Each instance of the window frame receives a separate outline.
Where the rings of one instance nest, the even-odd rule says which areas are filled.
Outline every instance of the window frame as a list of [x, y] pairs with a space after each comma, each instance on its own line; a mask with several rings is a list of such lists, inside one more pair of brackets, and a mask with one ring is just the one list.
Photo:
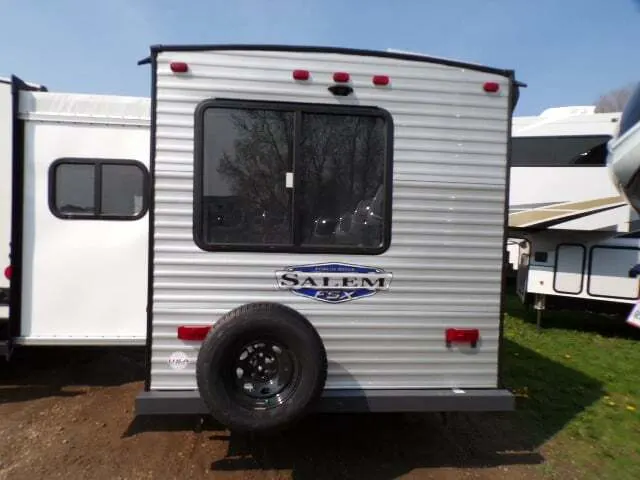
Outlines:
[[[549, 168], [601, 168], [606, 166], [606, 160], [601, 164], [586, 164], [566, 163], [548, 162], [532, 164], [529, 163], [525, 164], [513, 163], [513, 143], [518, 140], [534, 140], [546, 141], [550, 140], [579, 139], [605, 138], [607, 139], [604, 143], [606, 152], [606, 143], [612, 138], [612, 134], [581, 134], [579, 135], [551, 135], [547, 136], [543, 135], [530, 135], [516, 136], [512, 138], [512, 158], [510, 164], [512, 168], [536, 168], [540, 167]], [[591, 148], [597, 148], [595, 146]]]
[[[150, 178], [149, 171], [143, 163], [137, 160], [108, 158], [74, 157], [63, 157], [57, 159], [49, 165], [48, 184], [48, 199], [49, 209], [55, 217], [65, 220], [98, 220], [135, 221], [144, 217], [149, 209]], [[139, 213], [135, 215], [111, 215], [99, 213], [102, 202], [102, 169], [103, 165], [128, 166], [133, 166], [139, 169], [143, 175], [143, 184], [142, 207]], [[96, 213], [90, 214], [62, 213], [58, 209], [56, 203], [56, 192], [57, 168], [62, 165], [89, 165], [94, 167], [94, 209]]]
[[[378, 255], [387, 251], [391, 243], [393, 178], [394, 126], [392, 115], [385, 109], [375, 106], [346, 105], [336, 104], [254, 100], [221, 98], [209, 98], [202, 101], [196, 106], [194, 114], [194, 156], [192, 233], [195, 244], [203, 251], [214, 252], [306, 253], [315, 254]], [[246, 110], [251, 109], [292, 112], [293, 116], [293, 139], [289, 154], [291, 168], [294, 178], [291, 203], [291, 239], [289, 244], [226, 243], [210, 243], [205, 240], [204, 203], [204, 148], [205, 132], [204, 123], [205, 113], [210, 108], [220, 108]], [[300, 179], [296, 172], [296, 168], [301, 159], [300, 155], [302, 142], [302, 116], [309, 113], [377, 117], [385, 120], [385, 164], [383, 168], [383, 189], [385, 197], [383, 234], [381, 246], [371, 248], [347, 245], [310, 245], [296, 244], [300, 237], [296, 213], [298, 208], [296, 191], [300, 191]]]

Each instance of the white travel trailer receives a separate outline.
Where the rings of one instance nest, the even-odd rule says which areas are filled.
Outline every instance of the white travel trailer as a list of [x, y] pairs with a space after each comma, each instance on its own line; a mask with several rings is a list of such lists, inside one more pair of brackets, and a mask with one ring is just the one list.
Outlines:
[[14, 78], [0, 82], [0, 260], [3, 273], [0, 283], [0, 355], [8, 358], [14, 345], [97, 345], [146, 344], [146, 316], [148, 227], [149, 100], [144, 98], [54, 93]]
[[514, 117], [513, 129], [509, 219], [510, 236], [525, 238], [525, 244], [510, 245], [510, 263], [517, 265], [517, 287], [522, 300], [533, 301], [538, 310], [546, 308], [547, 301], [555, 305], [572, 306], [587, 306], [597, 309], [627, 309], [638, 297], [637, 281], [628, 275], [630, 266], [640, 262], [640, 237], [634, 232], [639, 228], [638, 216], [616, 189], [606, 165], [607, 145], [618, 128], [620, 112], [596, 114], [593, 107], [564, 107], [549, 109], [537, 117]]
[[232, 429], [258, 431], [286, 425], [309, 409], [337, 411], [385, 411], [512, 410], [514, 397], [503, 385], [500, 373], [503, 273], [511, 118], [519, 87], [511, 71], [410, 54], [329, 48], [261, 46], [154, 46], [148, 59], [152, 73], [150, 170], [151, 174], [147, 371], [145, 386], [136, 401], [136, 414], [207, 413]]

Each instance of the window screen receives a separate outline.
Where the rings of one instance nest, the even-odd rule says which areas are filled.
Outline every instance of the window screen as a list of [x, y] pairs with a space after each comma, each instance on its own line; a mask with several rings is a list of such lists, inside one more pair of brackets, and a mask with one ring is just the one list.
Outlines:
[[515, 167], [555, 166], [559, 167], [576, 166], [606, 166], [607, 143], [611, 136], [575, 136], [553, 137], [513, 137], [512, 142], [511, 165]]
[[49, 202], [52, 213], [60, 218], [71, 219], [137, 219], [144, 215], [147, 207], [146, 200], [147, 170], [142, 164], [132, 161], [104, 160], [100, 159], [63, 159], [55, 161], [50, 170], [50, 181]]
[[205, 249], [300, 251], [347, 251], [373, 253], [380, 252], [388, 247], [390, 231], [388, 183], [391, 158], [391, 120], [386, 112], [373, 108], [222, 101], [209, 101], [202, 105], [196, 127], [196, 176], [195, 207], [196, 242]]

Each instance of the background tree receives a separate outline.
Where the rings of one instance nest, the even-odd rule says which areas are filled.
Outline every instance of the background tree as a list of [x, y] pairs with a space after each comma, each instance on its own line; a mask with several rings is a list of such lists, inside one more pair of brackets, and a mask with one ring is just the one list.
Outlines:
[[635, 85], [628, 85], [623, 87], [612, 90], [599, 98], [596, 103], [596, 113], [621, 112], [633, 92]]

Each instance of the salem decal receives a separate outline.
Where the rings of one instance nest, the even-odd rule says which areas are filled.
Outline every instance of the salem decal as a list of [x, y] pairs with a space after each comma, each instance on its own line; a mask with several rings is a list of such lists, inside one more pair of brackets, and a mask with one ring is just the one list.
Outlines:
[[276, 271], [276, 284], [278, 289], [290, 291], [295, 294], [321, 301], [332, 303], [339, 303], [370, 296], [381, 290], [388, 290], [392, 279], [392, 274], [379, 268], [339, 263], [323, 263], [290, 267], [283, 270]]

